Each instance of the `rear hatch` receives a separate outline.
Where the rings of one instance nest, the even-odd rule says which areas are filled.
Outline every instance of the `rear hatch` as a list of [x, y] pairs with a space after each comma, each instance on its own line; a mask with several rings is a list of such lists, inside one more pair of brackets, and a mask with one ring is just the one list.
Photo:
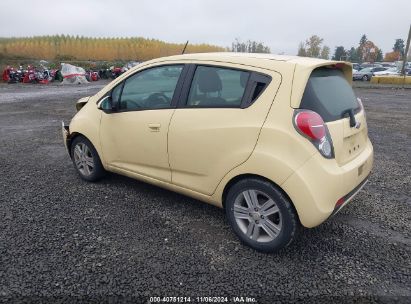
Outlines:
[[309, 78], [301, 101], [300, 108], [314, 111], [322, 117], [329, 130], [333, 144], [336, 162], [341, 166], [349, 162], [361, 153], [365, 149], [368, 135], [364, 111], [361, 103], [356, 97], [349, 82], [344, 74], [340, 69], [328, 67], [321, 67], [313, 70]]

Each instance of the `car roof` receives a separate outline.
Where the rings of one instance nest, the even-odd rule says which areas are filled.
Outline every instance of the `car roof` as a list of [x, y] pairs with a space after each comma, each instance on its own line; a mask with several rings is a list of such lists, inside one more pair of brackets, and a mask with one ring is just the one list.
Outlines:
[[329, 64], [338, 63], [335, 61], [305, 57], [282, 55], [254, 53], [244, 53], [222, 52], [218, 52], [216, 53], [197, 53], [177, 55], [155, 59], [152, 61], [162, 61], [166, 60], [173, 61], [182, 60], [180, 61], [188, 60], [186, 61], [196, 60], [207, 61], [226, 62], [244, 64], [269, 69], [275, 67], [276, 63], [286, 63], [307, 66], [317, 66], [325, 63]]
[[221, 59], [245, 58], [263, 59], [282, 61], [287, 61], [293, 59], [298, 56], [279, 55], [263, 53], [247, 53], [225, 52], [211, 52], [209, 53], [195, 53], [180, 55], [169, 56], [169, 58], [190, 59], [201, 59], [205, 58], [210, 59], [208, 58]]

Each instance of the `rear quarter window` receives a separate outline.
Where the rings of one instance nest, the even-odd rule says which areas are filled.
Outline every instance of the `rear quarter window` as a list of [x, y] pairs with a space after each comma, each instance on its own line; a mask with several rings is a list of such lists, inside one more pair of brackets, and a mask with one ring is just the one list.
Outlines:
[[250, 72], [238, 70], [219, 67], [198, 66], [195, 72], [188, 99], [187, 105], [191, 107], [240, 107], [243, 97]]
[[360, 110], [360, 106], [353, 91], [351, 86], [346, 79], [342, 71], [337, 69], [325, 68], [318, 68], [312, 72], [307, 83], [300, 106], [301, 109], [311, 110], [318, 113], [323, 119], [326, 122], [338, 120], [344, 117], [344, 113], [348, 110], [353, 109], [355, 112]]

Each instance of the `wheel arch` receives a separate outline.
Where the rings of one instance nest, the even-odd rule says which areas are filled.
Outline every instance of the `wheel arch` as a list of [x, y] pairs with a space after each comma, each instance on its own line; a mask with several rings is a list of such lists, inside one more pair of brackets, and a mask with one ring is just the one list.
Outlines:
[[225, 186], [223, 191], [222, 194], [222, 205], [224, 210], [225, 208], [226, 199], [229, 189], [234, 185], [241, 180], [254, 178], [255, 179], [259, 179], [270, 183], [288, 199], [296, 215], [300, 225], [301, 223], [300, 218], [296, 208], [293, 202], [288, 194], [277, 184], [271, 180], [263, 176], [256, 174], [244, 173], [246, 174], [242, 174], [232, 177]]
[[93, 146], [96, 150], [99, 155], [100, 159], [101, 157], [99, 152], [96, 148], [95, 142], [94, 144], [92, 141], [92, 140], [82, 133], [78, 132], [72, 132], [68, 138], [67, 139], [67, 149], [70, 156], [72, 159], [72, 151], [71, 153], [72, 144], [74, 140], [75, 139], [81, 136], [82, 137], [86, 138]]
[[94, 101], [92, 96], [89, 101], [83, 106], [81, 110], [77, 112], [70, 122], [68, 130], [69, 132], [69, 138], [71, 142], [66, 146], [70, 146], [70, 152], [71, 149], [72, 141], [79, 136], [85, 137], [94, 147], [103, 163], [101, 146], [100, 141], [100, 124], [102, 112], [98, 109]]

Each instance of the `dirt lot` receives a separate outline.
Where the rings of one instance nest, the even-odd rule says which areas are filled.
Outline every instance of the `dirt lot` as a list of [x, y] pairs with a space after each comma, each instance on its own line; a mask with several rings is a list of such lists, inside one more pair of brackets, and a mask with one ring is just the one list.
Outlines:
[[280, 253], [269, 255], [256, 252], [242, 245], [231, 231], [221, 210], [189, 198], [130, 179], [113, 174], [96, 184], [85, 183], [78, 177], [64, 148], [60, 133], [60, 120], [69, 121], [75, 111], [74, 100], [98, 91], [102, 83], [69, 87], [30, 85], [0, 85], [0, 190], [0, 302], [31, 300], [50, 302], [65, 300], [69, 303], [80, 301], [148, 301], [150, 296], [191, 296], [191, 301], [198, 301], [197, 296], [233, 296], [254, 297], [262, 304], [301, 298], [313, 302], [352, 301], [356, 298], [364, 302], [411, 302], [411, 140], [411, 90], [356, 88], [356, 94], [364, 100], [370, 133], [375, 150], [375, 165], [370, 181], [364, 189], [341, 213], [315, 229], [305, 229], [295, 243]]

